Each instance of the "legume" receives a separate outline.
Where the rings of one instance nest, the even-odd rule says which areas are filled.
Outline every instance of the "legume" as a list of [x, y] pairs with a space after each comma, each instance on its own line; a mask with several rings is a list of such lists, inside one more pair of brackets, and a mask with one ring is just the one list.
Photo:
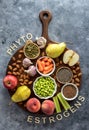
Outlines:
[[37, 96], [42, 98], [43, 97], [47, 97], [52, 96], [55, 90], [55, 84], [54, 80], [52, 80], [49, 76], [47, 77], [41, 76], [41, 77], [37, 79], [34, 83], [34, 91], [36, 95], [39, 95]]

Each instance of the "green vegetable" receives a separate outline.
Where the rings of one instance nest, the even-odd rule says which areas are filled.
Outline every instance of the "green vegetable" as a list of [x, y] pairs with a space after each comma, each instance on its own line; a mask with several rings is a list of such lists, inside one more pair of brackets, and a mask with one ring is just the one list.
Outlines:
[[61, 103], [65, 110], [66, 110], [70, 109], [70, 105], [69, 104], [63, 97], [61, 93], [57, 94], [57, 96], [59, 99]]
[[58, 113], [62, 112], [61, 111], [60, 105], [58, 101], [58, 97], [56, 96], [52, 98], [54, 99], [53, 100], [56, 108], [56, 112]]
[[45, 77], [41, 76], [41, 77], [37, 79], [34, 83], [34, 89], [33, 89], [36, 95], [37, 95], [42, 98], [43, 97], [47, 97], [52, 96], [55, 90], [55, 84], [54, 80], [53, 80], [48, 76], [49, 77]]

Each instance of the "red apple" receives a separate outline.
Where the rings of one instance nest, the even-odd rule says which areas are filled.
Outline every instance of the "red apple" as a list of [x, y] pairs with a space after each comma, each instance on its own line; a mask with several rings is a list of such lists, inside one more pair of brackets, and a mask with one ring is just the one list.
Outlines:
[[4, 86], [8, 89], [14, 89], [17, 85], [18, 81], [16, 77], [12, 75], [6, 75], [3, 80], [3, 82]]
[[27, 110], [34, 113], [38, 112], [40, 109], [41, 105], [40, 101], [36, 98], [31, 98], [27, 101], [26, 106]]
[[42, 109], [43, 113], [45, 113], [47, 115], [52, 115], [54, 113], [55, 105], [53, 101], [49, 100], [46, 100], [42, 102]]

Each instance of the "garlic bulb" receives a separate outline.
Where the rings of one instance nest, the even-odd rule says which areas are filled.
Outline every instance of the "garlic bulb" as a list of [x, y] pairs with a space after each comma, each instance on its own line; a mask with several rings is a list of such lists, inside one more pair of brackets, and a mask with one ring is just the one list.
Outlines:
[[32, 65], [28, 68], [29, 69], [24, 71], [27, 73], [31, 76], [35, 76], [37, 72], [36, 71], [36, 67], [33, 65]]
[[37, 43], [39, 46], [39, 48], [44, 48], [46, 44], [47, 40], [43, 37], [38, 37], [40, 38], [36, 37]]
[[33, 64], [30, 59], [26, 58], [24, 58], [23, 62], [23, 66], [26, 67], [28, 67]]

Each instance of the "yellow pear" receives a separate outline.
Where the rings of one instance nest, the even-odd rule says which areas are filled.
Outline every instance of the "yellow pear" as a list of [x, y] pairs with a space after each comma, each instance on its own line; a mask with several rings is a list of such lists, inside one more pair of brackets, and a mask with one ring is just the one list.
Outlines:
[[16, 91], [12, 97], [11, 98], [13, 102], [20, 102], [25, 100], [28, 99], [31, 94], [31, 90], [26, 86], [25, 85], [23, 86], [18, 87]]
[[47, 46], [46, 51], [47, 56], [51, 57], [52, 58], [56, 58], [60, 56], [64, 51], [66, 47], [66, 43], [62, 42], [63, 43], [52, 43], [51, 45], [51, 43]]

